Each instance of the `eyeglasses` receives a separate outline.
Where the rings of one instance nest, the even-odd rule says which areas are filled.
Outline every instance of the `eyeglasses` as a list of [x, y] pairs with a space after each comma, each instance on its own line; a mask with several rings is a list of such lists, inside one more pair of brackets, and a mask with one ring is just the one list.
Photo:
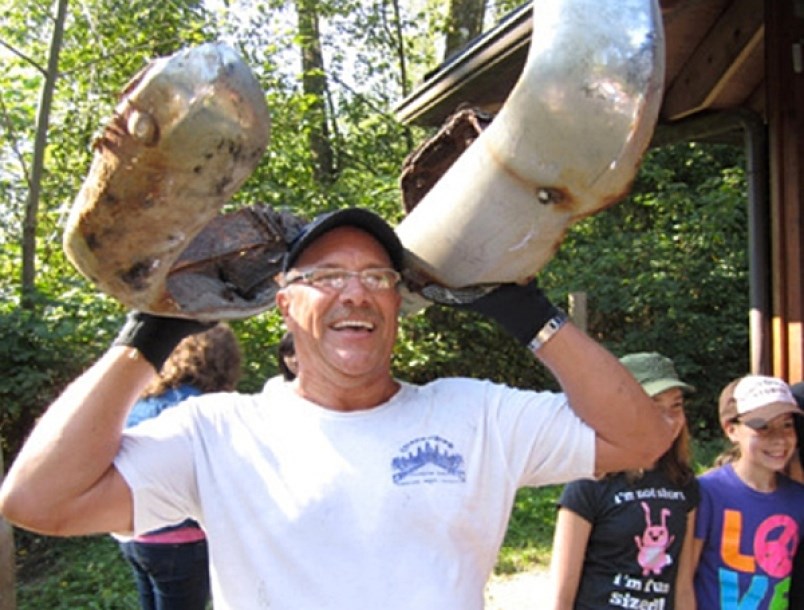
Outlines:
[[308, 284], [317, 288], [338, 291], [343, 291], [352, 277], [357, 277], [364, 288], [371, 292], [394, 289], [401, 280], [400, 274], [392, 268], [369, 268], [359, 271], [351, 271], [339, 268], [313, 268], [304, 270], [292, 271], [285, 275], [285, 285], [300, 282]]

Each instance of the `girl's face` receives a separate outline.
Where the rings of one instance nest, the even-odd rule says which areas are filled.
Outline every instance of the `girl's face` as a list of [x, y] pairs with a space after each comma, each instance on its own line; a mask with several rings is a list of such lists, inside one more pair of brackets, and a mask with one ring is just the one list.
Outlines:
[[671, 388], [652, 397], [653, 402], [661, 411], [665, 418], [673, 423], [675, 433], [674, 438], [678, 436], [685, 424], [684, 399], [683, 391], [679, 388]]
[[793, 414], [784, 414], [773, 419], [764, 427], [756, 430], [738, 421], [729, 423], [726, 431], [730, 440], [739, 445], [741, 456], [740, 460], [749, 465], [776, 472], [782, 471], [794, 452], [796, 445], [796, 439]]

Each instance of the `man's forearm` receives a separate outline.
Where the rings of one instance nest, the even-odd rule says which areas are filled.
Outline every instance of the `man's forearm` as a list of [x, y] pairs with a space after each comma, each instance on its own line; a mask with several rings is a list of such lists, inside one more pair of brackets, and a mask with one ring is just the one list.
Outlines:
[[672, 443], [673, 427], [654, 406], [651, 400], [626, 368], [611, 353], [569, 322], [555, 333], [535, 354], [555, 375], [575, 412], [596, 431], [599, 444], [607, 448], [597, 455], [604, 461], [596, 466], [609, 471], [650, 466]]
[[101, 482], [110, 469], [119, 447], [121, 434], [128, 411], [155, 373], [154, 369], [135, 349], [128, 347], [113, 347], [94, 365], [70, 385], [42, 416], [11, 467], [0, 491], [0, 510], [9, 521], [41, 532], [61, 529], [58, 520], [73, 513], [73, 508]]

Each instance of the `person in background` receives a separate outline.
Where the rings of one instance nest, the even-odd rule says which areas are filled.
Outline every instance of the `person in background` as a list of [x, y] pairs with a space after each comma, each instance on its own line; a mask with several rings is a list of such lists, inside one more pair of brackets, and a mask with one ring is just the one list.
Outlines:
[[[804, 608], [804, 544], [800, 544], [794, 560], [793, 573], [791, 579], [791, 587], [789, 597], [789, 607], [793, 609]], [[804, 440], [804, 415], [799, 414], [795, 415], [796, 450], [789, 463], [787, 472], [788, 476], [799, 483], [804, 484], [804, 452], [802, 452], [802, 444]], [[791, 385], [791, 390], [799, 408], [804, 414], [804, 380]]]
[[554, 610], [590, 610], [610, 607], [671, 608], [687, 608], [692, 595], [689, 542], [685, 533], [692, 532], [698, 497], [697, 485], [691, 463], [690, 439], [684, 411], [685, 392], [695, 391], [693, 387], [680, 379], [671, 360], [655, 351], [625, 355], [621, 360], [653, 400], [653, 407], [674, 423], [675, 437], [672, 446], [649, 468], [628, 470], [611, 473], [599, 480], [579, 480], [567, 484], [561, 494], [554, 538], [550, 571], [552, 598], [548, 607]]
[[[208, 550], [204, 532], [196, 521], [188, 519], [179, 524], [166, 527], [131, 538], [119, 538], [121, 551], [134, 572], [141, 608], [145, 610], [204, 610], [210, 597]], [[210, 329], [187, 337], [180, 342], [131, 410], [126, 421], [126, 427], [131, 427], [157, 416], [164, 411], [179, 405], [187, 398], [205, 393], [230, 391], [234, 390], [241, 376], [241, 353], [236, 337], [227, 325], [219, 324]]]
[[104, 531], [143, 532], [191, 517], [201, 522], [209, 542], [215, 610], [382, 609], [482, 610], [486, 582], [495, 565], [518, 489], [564, 482], [610, 471], [648, 467], [666, 451], [676, 430], [652, 404], [642, 387], [611, 353], [571, 323], [534, 283], [502, 285], [467, 306], [495, 321], [553, 373], [563, 392], [525, 390], [470, 378], [437, 379], [419, 387], [392, 377], [391, 366], [402, 301], [400, 284], [407, 254], [392, 227], [371, 211], [353, 207], [319, 216], [302, 230], [285, 255], [275, 303], [294, 339], [299, 372], [293, 382], [270, 383], [261, 393], [203, 395], [140, 426], [123, 431], [124, 415], [179, 338], [204, 328], [197, 322], [133, 313], [110, 350], [60, 396], [41, 417], [0, 487], [0, 511], [12, 524], [45, 533], [71, 536]]
[[699, 476], [701, 499], [696, 520], [693, 548], [694, 584], [697, 607], [703, 610], [750, 608], [758, 610], [783, 610], [787, 608], [793, 562], [798, 547], [804, 519], [804, 487], [782, 474], [796, 449], [794, 417], [802, 413], [788, 385], [781, 379], [763, 375], [748, 375], [731, 381], [721, 392], [718, 405], [720, 423], [727, 437], [734, 444], [733, 459]]
[[291, 332], [286, 332], [278, 344], [278, 366], [281, 374], [286, 381], [290, 381], [296, 378], [298, 367], [293, 340], [293, 336]]

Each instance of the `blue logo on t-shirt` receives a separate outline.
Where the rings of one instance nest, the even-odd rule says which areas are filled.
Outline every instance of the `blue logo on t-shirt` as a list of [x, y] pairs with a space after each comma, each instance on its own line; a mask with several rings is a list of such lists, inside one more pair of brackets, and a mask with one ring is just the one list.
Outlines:
[[454, 444], [438, 436], [431, 436], [411, 440], [400, 448], [400, 456], [394, 458], [391, 463], [393, 474], [393, 482], [399, 485], [442, 482], [465, 482], [464, 460], [462, 456], [454, 450]]

